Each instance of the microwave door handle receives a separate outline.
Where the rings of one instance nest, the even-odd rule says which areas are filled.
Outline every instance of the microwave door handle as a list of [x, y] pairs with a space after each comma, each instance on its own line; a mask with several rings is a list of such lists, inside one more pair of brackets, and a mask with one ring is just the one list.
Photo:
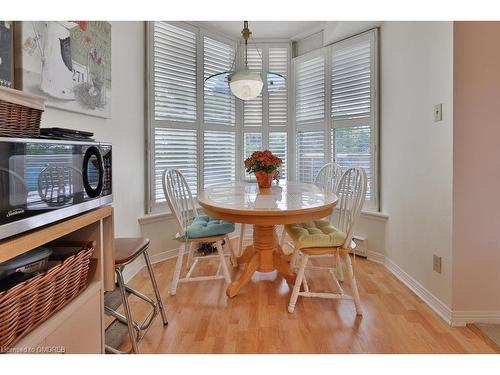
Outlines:
[[[97, 198], [101, 194], [103, 186], [104, 176], [104, 168], [103, 159], [100, 151], [96, 146], [92, 146], [87, 149], [84, 155], [83, 162], [82, 174], [83, 184], [85, 190], [87, 194], [90, 198]], [[98, 164], [97, 168], [99, 174], [97, 187], [94, 190], [90, 185], [88, 178], [88, 164], [90, 161], [92, 156], [96, 157]]]

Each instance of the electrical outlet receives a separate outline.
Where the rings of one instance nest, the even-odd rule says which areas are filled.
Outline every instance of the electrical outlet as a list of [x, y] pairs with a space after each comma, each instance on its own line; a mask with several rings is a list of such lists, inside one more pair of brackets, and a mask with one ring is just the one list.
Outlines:
[[434, 254], [433, 257], [433, 270], [438, 273], [441, 274], [441, 267], [442, 259], [441, 257]]
[[436, 104], [434, 107], [434, 122], [437, 122], [442, 121], [442, 104]]

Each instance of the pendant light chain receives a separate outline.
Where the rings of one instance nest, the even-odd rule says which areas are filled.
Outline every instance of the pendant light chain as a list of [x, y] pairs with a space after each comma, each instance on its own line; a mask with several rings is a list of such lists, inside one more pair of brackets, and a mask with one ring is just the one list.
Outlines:
[[248, 21], [244, 21], [244, 27], [241, 33], [245, 41], [245, 49], [244, 56], [245, 64], [245, 68], [248, 68], [248, 49], [247, 51], [248, 45], [248, 39], [251, 37], [252, 33], [249, 28], [248, 25]]
[[245, 51], [244, 55], [245, 61], [245, 68], [248, 68], [248, 60], [247, 39], [245, 39]]
[[261, 53], [260, 52], [259, 48], [258, 48], [254, 38], [252, 37], [251, 36], [251, 41], [254, 45], [254, 46], [257, 51], [260, 58], [263, 64], [263, 58]]

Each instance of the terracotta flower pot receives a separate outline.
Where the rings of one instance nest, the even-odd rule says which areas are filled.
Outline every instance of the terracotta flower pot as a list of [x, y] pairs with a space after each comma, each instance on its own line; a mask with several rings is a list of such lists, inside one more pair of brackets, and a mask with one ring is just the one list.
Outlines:
[[271, 188], [273, 179], [275, 172], [269, 173], [267, 173], [263, 171], [257, 171], [255, 173], [258, 185], [260, 189], [267, 189]]

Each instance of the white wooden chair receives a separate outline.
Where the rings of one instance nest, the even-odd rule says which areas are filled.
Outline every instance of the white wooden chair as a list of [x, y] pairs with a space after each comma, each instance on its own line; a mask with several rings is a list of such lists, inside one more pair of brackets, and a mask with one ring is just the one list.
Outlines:
[[[314, 184], [320, 188], [324, 191], [328, 193], [336, 193], [339, 184], [341, 179], [343, 170], [339, 164], [332, 162], [324, 165], [318, 172], [315, 178]], [[344, 281], [344, 277], [342, 264], [340, 256], [337, 251], [336, 258], [336, 265], [335, 267], [339, 281], [342, 282]], [[327, 220], [331, 220], [333, 214]]]
[[[327, 163], [319, 170], [314, 180], [314, 184], [325, 192], [329, 193], [336, 192], [339, 183], [342, 176], [342, 167], [336, 163]], [[336, 267], [338, 275], [339, 280], [343, 283], [344, 277], [340, 257], [341, 256], [337, 255], [336, 260]], [[285, 245], [286, 234], [286, 230], [283, 230], [280, 241], [281, 248]], [[329, 221], [331, 217], [330, 215]]]
[[[188, 282], [225, 279], [226, 283], [231, 283], [231, 279], [225, 258], [227, 256], [235, 257], [228, 233], [203, 237], [194, 237], [188, 235], [188, 230], [196, 218], [200, 218], [192, 194], [186, 181], [182, 173], [174, 169], [169, 170], [165, 170], [163, 174], [163, 188], [166, 199], [171, 211], [175, 217], [178, 228], [176, 239], [184, 243], [184, 246], [180, 246], [175, 269], [170, 289], [170, 294], [175, 296], [177, 288], [179, 282]], [[191, 277], [199, 261], [209, 260], [215, 258], [219, 258], [219, 265], [215, 275]], [[198, 243], [214, 243], [217, 249], [217, 255], [211, 255], [198, 257], [194, 257], [194, 251], [193, 244]], [[188, 253], [185, 277], [181, 278], [180, 277], [184, 254]], [[232, 254], [225, 254], [222, 245], [224, 239]], [[232, 224], [233, 228], [230, 232], [234, 231], [234, 223], [222, 222], [225, 224]], [[222, 269], [222, 275], [219, 273]]]
[[[332, 228], [326, 220], [307, 223], [286, 225], [285, 228], [288, 234], [292, 237], [295, 249], [292, 259], [292, 268], [298, 255], [301, 255], [296, 281], [294, 285], [288, 308], [290, 314], [294, 311], [298, 296], [337, 299], [354, 299], [357, 315], [363, 315], [358, 291], [351, 260], [349, 254], [350, 250], [355, 246], [352, 240], [354, 226], [359, 216], [365, 197], [367, 186], [367, 179], [365, 171], [360, 168], [351, 168], [346, 171], [340, 181], [337, 191], [339, 198], [338, 206], [339, 214], [334, 227], [337, 232], [332, 232]], [[308, 260], [334, 256], [339, 253], [344, 259], [348, 273], [348, 277], [352, 291], [352, 296], [345, 293], [338, 280], [332, 267], [308, 266]], [[338, 293], [319, 293], [310, 291], [305, 276], [305, 269], [313, 271], [325, 270], [330, 272]], [[332, 246], [325, 246], [325, 239], [332, 242]], [[323, 233], [310, 235], [310, 232], [317, 233], [319, 228]], [[304, 291], [300, 291], [300, 285], [304, 285]], [[309, 232], [308, 232], [308, 228], [315, 228]]]
[[314, 184], [326, 192], [335, 192], [342, 176], [342, 167], [336, 163], [327, 163], [319, 170], [314, 180]]

